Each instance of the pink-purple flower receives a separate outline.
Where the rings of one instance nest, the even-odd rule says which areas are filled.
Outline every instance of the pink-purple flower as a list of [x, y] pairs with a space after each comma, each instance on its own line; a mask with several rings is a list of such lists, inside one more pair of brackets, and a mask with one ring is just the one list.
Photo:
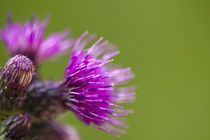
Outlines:
[[67, 31], [63, 31], [62, 33], [54, 33], [50, 35], [46, 38], [43, 37], [44, 32], [49, 20], [48, 16], [47, 18], [45, 18], [41, 23], [37, 17], [33, 17], [28, 21], [23, 24], [19, 22], [13, 23], [11, 16], [8, 16], [7, 24], [5, 28], [0, 30], [0, 37], [2, 40], [6, 45], [10, 56], [13, 56], [17, 54], [21, 54], [27, 56], [37, 64], [43, 63], [45, 61], [62, 53], [73, 45], [74, 41], [71, 39], [67, 39], [68, 33]]
[[85, 32], [76, 42], [74, 47], [72, 53], [71, 57], [65, 71], [65, 75], [63, 85], [64, 89], [64, 103], [67, 108], [74, 112], [79, 119], [86, 124], [111, 133], [118, 136], [115, 132], [124, 133], [124, 130], [114, 127], [115, 125], [123, 128], [127, 128], [126, 124], [117, 117], [121, 116], [125, 116], [132, 112], [132, 110], [124, 110], [122, 106], [117, 105], [116, 103], [127, 102], [131, 102], [134, 98], [134, 88], [130, 87], [118, 87], [122, 84], [133, 77], [133, 75], [129, 68], [123, 68], [123, 69], [113, 66], [109, 63], [114, 60], [110, 58], [120, 53], [111, 45], [106, 41], [102, 42], [103, 37], [98, 40], [89, 48], [85, 48], [94, 37], [94, 35], [87, 36], [88, 32]]

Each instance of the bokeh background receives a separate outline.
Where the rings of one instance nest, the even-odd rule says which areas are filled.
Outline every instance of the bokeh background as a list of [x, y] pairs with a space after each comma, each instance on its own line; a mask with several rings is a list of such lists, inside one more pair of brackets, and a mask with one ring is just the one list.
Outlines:
[[[61, 31], [66, 28], [72, 29], [72, 37], [78, 37], [86, 30], [96, 33], [116, 45], [121, 52], [116, 58], [116, 62], [120, 62], [122, 66], [130, 66], [137, 77], [130, 82], [137, 86], [137, 98], [134, 104], [125, 105], [126, 107], [135, 109], [135, 113], [128, 116], [130, 128], [128, 129], [127, 134], [121, 136], [120, 140], [210, 140], [210, 134], [210, 69], [210, 1], [208, 0], [32, 0], [0, 0], [0, 27], [4, 27], [5, 23], [5, 16], [8, 11], [14, 14], [14, 19], [22, 21], [29, 19], [32, 14], [36, 14], [42, 19], [47, 15], [51, 15], [52, 18], [45, 35], [48, 35], [55, 31]], [[64, 122], [73, 125], [79, 132], [84, 140], [93, 140], [97, 139], [104, 140], [113, 140], [118, 139], [113, 136], [82, 124], [73, 114], [70, 113], [61, 117]], [[62, 78], [64, 69], [70, 55], [66, 55], [53, 62], [48, 62], [44, 64], [41, 70], [43, 78], [48, 79], [57, 80]], [[4, 65], [8, 57], [5, 46], [0, 42], [0, 66]]]

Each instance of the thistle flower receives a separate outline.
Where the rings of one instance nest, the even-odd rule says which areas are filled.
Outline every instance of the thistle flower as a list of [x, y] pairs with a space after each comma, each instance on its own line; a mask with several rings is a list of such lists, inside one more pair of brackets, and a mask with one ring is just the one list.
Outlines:
[[9, 59], [4, 68], [0, 73], [0, 108], [3, 109], [3, 108], [6, 109], [15, 107], [19, 107], [23, 102], [25, 98], [26, 92], [27, 89], [32, 79], [34, 72], [34, 66], [30, 59], [24, 56], [19, 54]]
[[44, 122], [33, 123], [32, 125], [31, 130], [29, 133], [29, 138], [27, 139], [40, 140], [80, 140], [80, 136], [79, 135], [75, 129], [69, 126], [65, 126], [60, 124], [59, 122], [53, 121], [46, 121]]
[[73, 40], [71, 39], [66, 39], [68, 33], [65, 31], [59, 34], [55, 33], [49, 36], [45, 39], [43, 39], [43, 34], [49, 20], [49, 18], [47, 18], [42, 22], [40, 23], [38, 18], [34, 17], [31, 18], [31, 20], [26, 22], [27, 23], [22, 24], [18, 22], [13, 24], [11, 16], [9, 14], [6, 27], [4, 29], [0, 30], [0, 37], [4, 43], [5, 43], [10, 54], [10, 56], [14, 56], [18, 54], [21, 54], [26, 56], [31, 59], [34, 63], [38, 65], [38, 64], [42, 63], [48, 59], [60, 54], [73, 45]]
[[27, 114], [17, 114], [12, 116], [11, 116], [5, 120], [0, 124], [0, 139], [3, 140], [20, 140], [28, 134], [31, 124], [31, 117]]
[[134, 97], [133, 87], [119, 87], [119, 85], [126, 83], [127, 80], [133, 78], [133, 74], [131, 73], [130, 68], [119, 69], [119, 68], [112, 66], [108, 66], [107, 64], [114, 60], [110, 59], [119, 53], [113, 46], [109, 45], [107, 41], [101, 42], [103, 38], [101, 38], [93, 44], [90, 48], [84, 49], [84, 48], [94, 37], [94, 35], [89, 35], [85, 40], [84, 38], [89, 32], [85, 32], [76, 42], [72, 52], [72, 55], [66, 68], [64, 80], [62, 85], [64, 89], [63, 96], [63, 100], [65, 107], [75, 113], [78, 118], [83, 122], [88, 125], [90, 125], [98, 129], [106, 131], [116, 136], [120, 136], [115, 133], [124, 133], [125, 131], [121, 129], [114, 127], [114, 125], [124, 128], [128, 127], [121, 118], [117, 118], [120, 116], [125, 116], [133, 111], [129, 110], [125, 110], [120, 106], [114, 103], [128, 102], [132, 101]]

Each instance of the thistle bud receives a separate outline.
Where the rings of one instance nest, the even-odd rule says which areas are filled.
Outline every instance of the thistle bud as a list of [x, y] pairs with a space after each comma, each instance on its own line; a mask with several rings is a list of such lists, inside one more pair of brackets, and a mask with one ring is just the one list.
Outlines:
[[29, 84], [31, 80], [33, 75], [34, 69], [32, 61], [28, 58], [24, 56], [19, 54], [14, 57], [13, 57], [10, 59], [9, 59], [4, 68], [2, 72], [2, 75], [6, 81], [11, 87], [16, 88], [21, 88], [28, 87]]
[[34, 66], [32, 61], [28, 58], [22, 55], [18, 54], [10, 59], [8, 61], [3, 69], [0, 73], [0, 108], [5, 109], [16, 107], [19, 107], [22, 103], [25, 98], [25, 91], [28, 87], [32, 79], [34, 72]]
[[28, 134], [31, 124], [31, 117], [27, 114], [16, 114], [18, 115], [14, 115], [10, 117], [3, 121], [0, 125], [0, 139], [7, 140], [20, 140]]

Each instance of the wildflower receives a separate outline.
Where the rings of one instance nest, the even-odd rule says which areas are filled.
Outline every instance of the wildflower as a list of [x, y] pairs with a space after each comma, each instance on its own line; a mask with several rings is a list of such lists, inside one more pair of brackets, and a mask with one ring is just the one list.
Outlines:
[[4, 68], [0, 73], [0, 107], [6, 109], [15, 107], [19, 107], [23, 102], [26, 96], [26, 91], [32, 79], [34, 72], [34, 66], [30, 59], [24, 56], [19, 54], [9, 59]]
[[7, 24], [5, 28], [1, 30], [0, 31], [0, 37], [2, 40], [6, 45], [9, 52], [10, 56], [14, 56], [18, 54], [21, 54], [26, 56], [31, 59], [34, 63], [38, 65], [49, 59], [62, 53], [67, 49], [73, 45], [73, 40], [71, 39], [66, 39], [68, 33], [65, 31], [61, 33], [56, 33], [52, 34], [45, 39], [43, 39], [43, 34], [47, 25], [49, 18], [47, 18], [42, 22], [40, 23], [38, 18], [34, 17], [32, 17], [30, 21], [25, 22], [27, 23], [22, 24], [18, 22], [13, 24], [11, 16], [8, 16]]
[[20, 140], [28, 134], [31, 124], [31, 117], [27, 114], [17, 114], [12, 116], [11, 116], [5, 120], [0, 124], [0, 139], [3, 140]]
[[72, 55], [66, 68], [65, 73], [64, 81], [62, 86], [64, 87], [63, 100], [65, 107], [75, 113], [78, 118], [83, 122], [88, 125], [90, 125], [98, 129], [106, 131], [113, 134], [113, 135], [118, 136], [116, 133], [124, 133], [125, 131], [121, 129], [114, 127], [113, 125], [119, 126], [123, 128], [127, 128], [126, 124], [117, 117], [120, 116], [125, 116], [133, 111], [129, 110], [123, 110], [122, 107], [114, 103], [125, 102], [131, 102], [134, 98], [134, 93], [132, 87], [121, 87], [117, 88], [116, 86], [124, 83], [129, 79], [133, 78], [133, 74], [131, 73], [130, 68], [120, 69], [113, 66], [107, 66], [107, 64], [114, 60], [110, 59], [119, 53], [113, 46], [109, 45], [107, 41], [101, 42], [102, 38], [95, 42], [90, 48], [84, 49], [84, 48], [94, 37], [94, 35], [89, 35], [85, 40], [84, 38], [89, 33], [85, 32], [76, 42], [72, 52]]

